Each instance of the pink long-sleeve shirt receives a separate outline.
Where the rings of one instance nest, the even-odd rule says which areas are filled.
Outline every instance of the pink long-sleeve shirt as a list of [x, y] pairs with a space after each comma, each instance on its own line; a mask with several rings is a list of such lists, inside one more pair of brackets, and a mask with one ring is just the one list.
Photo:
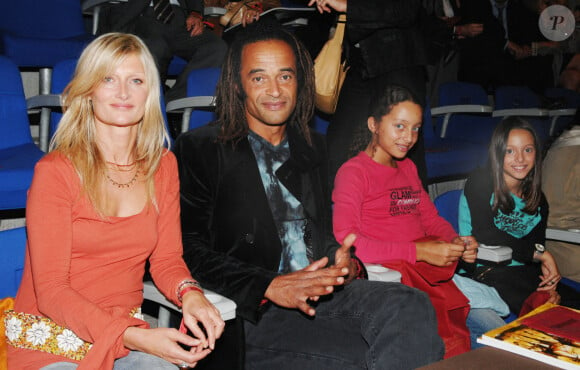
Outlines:
[[364, 151], [346, 162], [339, 170], [336, 176], [333, 194], [334, 209], [333, 214], [333, 226], [336, 239], [340, 242], [351, 232], [357, 235], [355, 243], [357, 256], [365, 263], [381, 263], [391, 260], [403, 260], [412, 263], [416, 263], [416, 248], [414, 240], [427, 236], [434, 236], [449, 242], [457, 236], [451, 225], [440, 216], [421, 183], [415, 166], [411, 160], [407, 159], [397, 162], [398, 168], [388, 167], [375, 162]]

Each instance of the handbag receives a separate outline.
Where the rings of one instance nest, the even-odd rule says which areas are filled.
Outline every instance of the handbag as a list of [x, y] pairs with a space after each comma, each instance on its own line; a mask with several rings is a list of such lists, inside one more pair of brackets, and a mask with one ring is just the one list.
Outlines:
[[316, 93], [315, 102], [316, 107], [321, 111], [328, 114], [332, 114], [335, 112], [341, 88], [344, 82], [348, 69], [346, 61], [342, 59], [342, 45], [345, 31], [346, 15], [342, 13], [338, 19], [334, 35], [327, 41], [314, 61], [315, 85], [315, 89]]

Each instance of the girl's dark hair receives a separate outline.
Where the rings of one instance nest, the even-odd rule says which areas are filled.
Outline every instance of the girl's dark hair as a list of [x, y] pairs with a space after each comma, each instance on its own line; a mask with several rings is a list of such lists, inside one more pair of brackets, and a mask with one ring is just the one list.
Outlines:
[[[380, 94], [372, 95], [369, 108], [369, 117], [373, 117], [377, 123], [382, 119], [382, 117], [390, 113], [394, 106], [402, 102], [409, 101], [421, 106], [421, 103], [410, 90], [402, 86], [394, 85], [386, 85]], [[368, 129], [366, 120], [363, 122], [357, 123], [357, 127], [354, 136], [353, 141], [349, 149], [349, 157], [353, 157], [361, 151], [365, 149], [372, 139], [372, 134]]]
[[527, 121], [519, 117], [507, 117], [500, 122], [493, 132], [489, 148], [489, 159], [493, 182], [493, 190], [494, 198], [492, 206], [492, 210], [495, 214], [500, 209], [505, 215], [511, 213], [515, 206], [514, 201], [504, 179], [504, 161], [508, 139], [511, 131], [515, 129], [520, 129], [527, 130], [533, 136], [535, 153], [534, 167], [523, 180], [521, 184], [521, 194], [522, 198], [525, 202], [524, 212], [531, 214], [535, 214], [540, 203], [542, 194], [541, 189], [541, 151], [539, 139], [532, 125]]
[[237, 36], [229, 47], [227, 55], [222, 67], [221, 75], [216, 88], [216, 96], [217, 102], [216, 109], [217, 121], [221, 128], [220, 140], [236, 142], [247, 135], [249, 129], [245, 114], [245, 100], [246, 96], [241, 83], [241, 74], [242, 53], [245, 46], [262, 41], [277, 40], [284, 42], [290, 46], [293, 51], [297, 70], [296, 74], [298, 81], [296, 101], [296, 106], [288, 120], [287, 124], [296, 128], [309, 144], [311, 143], [309, 123], [314, 113], [314, 73], [312, 59], [305, 48], [292, 34], [285, 30], [277, 23], [265, 19], [249, 25], [244, 29], [239, 31]]

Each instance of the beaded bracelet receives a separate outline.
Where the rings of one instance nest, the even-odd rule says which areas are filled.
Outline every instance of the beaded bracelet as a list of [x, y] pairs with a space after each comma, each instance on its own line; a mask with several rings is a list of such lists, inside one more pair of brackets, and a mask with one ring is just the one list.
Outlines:
[[182, 302], [183, 295], [187, 292], [191, 291], [192, 290], [196, 290], [202, 293], [204, 292], [199, 284], [199, 283], [193, 280], [184, 280], [178, 285], [177, 290], [177, 295], [179, 302]]

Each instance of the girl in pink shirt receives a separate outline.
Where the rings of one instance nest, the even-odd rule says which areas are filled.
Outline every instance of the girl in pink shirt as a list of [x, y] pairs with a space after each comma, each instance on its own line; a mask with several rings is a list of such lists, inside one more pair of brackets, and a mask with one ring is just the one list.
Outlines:
[[[474, 262], [477, 243], [473, 237], [459, 237], [448, 222], [439, 216], [435, 207], [420, 182], [415, 165], [406, 156], [416, 142], [422, 120], [422, 109], [407, 89], [388, 85], [383, 95], [374, 104], [373, 114], [367, 120], [368, 129], [358, 137], [353, 147], [364, 145], [365, 149], [344, 164], [337, 173], [333, 194], [334, 210], [333, 223], [335, 236], [340, 243], [349, 233], [356, 233], [356, 254], [366, 263], [380, 263], [392, 260], [403, 260], [413, 264], [417, 261], [423, 261], [435, 266], [448, 266], [462, 258]], [[436, 241], [416, 241], [427, 236], [436, 237]]]
[[382, 95], [375, 98], [371, 108], [371, 115], [367, 121], [368, 128], [353, 146], [363, 144], [363, 150], [343, 165], [337, 173], [333, 195], [334, 206], [333, 223], [335, 236], [340, 243], [350, 233], [356, 234], [355, 248], [357, 256], [365, 263], [379, 263], [401, 271], [403, 283], [423, 290], [429, 294], [437, 315], [440, 335], [446, 344], [446, 357], [464, 352], [470, 348], [469, 335], [465, 323], [469, 308], [467, 300], [451, 280], [457, 263], [460, 258], [470, 262], [475, 261], [477, 243], [473, 237], [459, 237], [450, 224], [438, 215], [437, 211], [421, 184], [415, 165], [406, 156], [417, 141], [422, 119], [422, 108], [407, 89], [395, 86], [387, 86]]

